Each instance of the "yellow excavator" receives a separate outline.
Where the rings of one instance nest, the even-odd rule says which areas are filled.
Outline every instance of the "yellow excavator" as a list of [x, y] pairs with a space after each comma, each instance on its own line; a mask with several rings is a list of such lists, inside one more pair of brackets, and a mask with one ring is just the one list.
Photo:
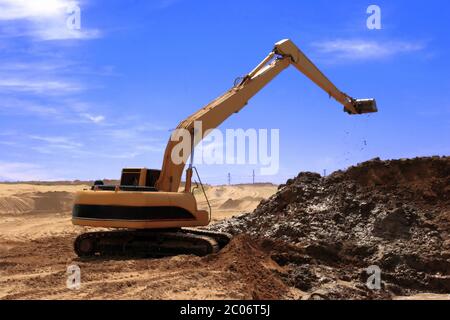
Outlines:
[[[193, 141], [190, 149], [183, 154], [183, 161], [173, 161], [172, 155], [179, 140], [170, 138], [166, 148], [161, 170], [127, 168], [122, 170], [120, 185], [104, 185], [102, 181], [98, 181], [88, 190], [81, 191], [76, 194], [72, 220], [74, 225], [93, 227], [116, 228], [112, 231], [98, 231], [81, 234], [75, 239], [74, 250], [80, 257], [106, 255], [131, 255], [158, 256], [185, 254], [205, 255], [216, 252], [229, 242], [231, 235], [192, 228], [208, 225], [211, 219], [211, 210], [199, 210], [193, 191], [191, 180], [195, 172], [206, 197], [200, 178], [192, 164], [192, 154], [199, 139], [193, 139], [198, 134], [202, 138], [233, 114], [239, 112], [253, 96], [291, 64], [328, 94], [344, 106], [344, 111], [351, 115], [377, 112], [376, 100], [372, 99], [355, 99], [340, 91], [307, 57], [291, 40], [286, 39], [276, 43], [274, 48], [263, 61], [244, 77], [239, 79], [231, 89], [181, 122], [177, 128], [189, 132]], [[188, 157], [191, 156], [191, 162], [186, 171], [184, 188], [180, 190], [182, 176]], [[194, 132], [194, 123], [201, 121], [201, 132]]]

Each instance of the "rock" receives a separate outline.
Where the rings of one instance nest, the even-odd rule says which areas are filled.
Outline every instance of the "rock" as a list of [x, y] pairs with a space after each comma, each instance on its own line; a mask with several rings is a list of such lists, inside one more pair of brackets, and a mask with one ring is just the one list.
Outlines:
[[401, 208], [397, 208], [393, 210], [388, 212], [384, 216], [380, 217], [375, 220], [374, 227], [373, 231], [375, 236], [379, 236], [388, 239], [393, 239], [400, 238], [409, 239], [410, 235], [411, 222], [410, 215]]

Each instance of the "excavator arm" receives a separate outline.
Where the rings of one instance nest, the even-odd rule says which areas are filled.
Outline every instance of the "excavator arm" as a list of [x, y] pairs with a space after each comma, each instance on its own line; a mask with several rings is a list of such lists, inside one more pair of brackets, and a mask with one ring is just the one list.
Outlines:
[[[217, 127], [234, 113], [238, 112], [247, 104], [250, 99], [280, 73], [291, 64], [336, 100], [344, 106], [344, 111], [350, 114], [359, 114], [377, 112], [376, 103], [374, 99], [357, 100], [340, 91], [306, 56], [292, 41], [287, 39], [276, 43], [272, 52], [254, 69], [230, 90], [181, 122], [176, 129], [185, 129], [191, 134], [192, 147], [189, 153], [183, 154], [183, 163], [172, 162], [172, 154], [175, 147], [179, 142], [172, 134], [165, 151], [161, 173], [156, 183], [157, 189], [161, 191], [178, 192], [185, 164], [196, 144], [202, 140], [194, 138], [194, 134], [204, 138], [208, 131]], [[194, 125], [195, 121], [201, 121], [202, 132], [194, 132]], [[190, 186], [191, 168], [189, 168], [187, 174], [187, 185]], [[191, 189], [187, 186], [186, 190]]]
[[291, 58], [291, 64], [327, 93], [344, 106], [344, 111], [352, 115], [377, 112], [376, 103], [374, 99], [355, 99], [340, 91], [336, 87], [307, 57], [291, 40], [282, 40], [276, 44], [273, 51], [278, 55]]

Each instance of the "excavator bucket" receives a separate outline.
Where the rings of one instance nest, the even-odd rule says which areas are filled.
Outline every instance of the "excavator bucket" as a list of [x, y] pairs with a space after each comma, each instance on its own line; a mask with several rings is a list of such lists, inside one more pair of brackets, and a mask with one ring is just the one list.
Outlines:
[[374, 113], [378, 112], [376, 101], [375, 99], [356, 99], [354, 105], [354, 107], [358, 113], [359, 114]]

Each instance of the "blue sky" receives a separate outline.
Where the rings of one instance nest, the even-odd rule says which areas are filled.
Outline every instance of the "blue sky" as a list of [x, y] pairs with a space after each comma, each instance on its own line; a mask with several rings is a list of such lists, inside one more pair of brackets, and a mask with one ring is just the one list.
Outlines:
[[[276, 40], [291, 38], [340, 89], [355, 97], [373, 97], [377, 99], [380, 113], [367, 116], [351, 117], [343, 113], [341, 107], [292, 67], [284, 72], [255, 97], [244, 110], [228, 119], [220, 128], [251, 128], [280, 129], [280, 170], [276, 176], [257, 177], [257, 181], [281, 182], [301, 171], [329, 172], [376, 157], [393, 158], [450, 154], [450, 81], [448, 1], [282, 1], [207, 1], [163, 0], [149, 1], [87, 0], [78, 2], [81, 12], [81, 30], [69, 30], [66, 26], [68, 0], [0, 0], [0, 180], [43, 180], [117, 178], [122, 167], [140, 167], [159, 168], [170, 131], [183, 119], [231, 87], [235, 78], [249, 72], [272, 48]], [[199, 170], [206, 182], [223, 184], [229, 171], [233, 182], [251, 181], [250, 175], [258, 166], [200, 166]], [[375, 4], [381, 8], [382, 30], [370, 30], [366, 28], [367, 6]]]

